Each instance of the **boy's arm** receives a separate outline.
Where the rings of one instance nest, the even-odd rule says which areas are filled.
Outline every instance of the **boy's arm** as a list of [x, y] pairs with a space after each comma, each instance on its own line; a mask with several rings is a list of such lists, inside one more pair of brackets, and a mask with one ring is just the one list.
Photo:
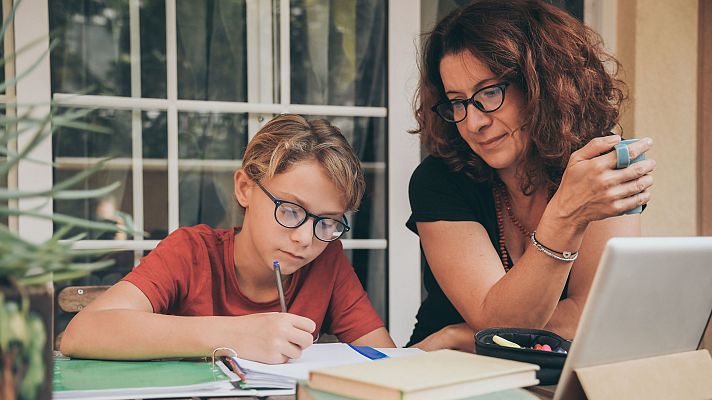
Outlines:
[[384, 327], [380, 327], [370, 332], [351, 342], [351, 344], [359, 346], [366, 345], [366, 346], [384, 348], [392, 348], [397, 347], [393, 341], [388, 332]]
[[217, 316], [191, 317], [166, 315], [153, 313], [151, 304], [146, 296], [133, 284], [123, 280], [111, 288], [73, 318], [63, 336], [60, 349], [64, 354], [72, 357], [106, 359], [147, 359], [181, 357], [210, 356], [216, 347], [228, 347], [234, 349], [239, 357], [269, 363], [281, 363], [301, 355], [301, 351], [312, 343], [311, 333], [315, 328], [314, 322], [307, 318], [287, 313], [269, 313], [232, 317]]

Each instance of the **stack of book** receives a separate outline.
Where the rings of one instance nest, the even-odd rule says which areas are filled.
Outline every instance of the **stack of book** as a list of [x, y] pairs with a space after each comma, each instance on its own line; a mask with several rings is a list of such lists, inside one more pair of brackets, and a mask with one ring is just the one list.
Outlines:
[[297, 400], [307, 400], [366, 399], [370, 400], [473, 399], [514, 399], [537, 399], [537, 397], [521, 388], [538, 384], [536, 377], [537, 365], [477, 355], [450, 350], [440, 350], [433, 352], [398, 358], [386, 358], [363, 364], [346, 365], [327, 369], [315, 370], [310, 371], [308, 382], [301, 382], [297, 390]]

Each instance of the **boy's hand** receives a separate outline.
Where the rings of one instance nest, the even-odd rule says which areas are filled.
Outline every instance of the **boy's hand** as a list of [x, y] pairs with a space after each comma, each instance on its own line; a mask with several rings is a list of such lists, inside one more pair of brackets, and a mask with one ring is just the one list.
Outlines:
[[300, 357], [303, 350], [313, 343], [312, 333], [316, 328], [315, 322], [308, 318], [293, 314], [271, 312], [235, 317], [223, 317], [221, 323], [225, 325], [219, 330], [223, 336], [215, 339], [220, 345], [215, 347], [229, 347], [235, 350], [240, 358], [271, 364], [285, 363], [290, 359], [295, 359]]

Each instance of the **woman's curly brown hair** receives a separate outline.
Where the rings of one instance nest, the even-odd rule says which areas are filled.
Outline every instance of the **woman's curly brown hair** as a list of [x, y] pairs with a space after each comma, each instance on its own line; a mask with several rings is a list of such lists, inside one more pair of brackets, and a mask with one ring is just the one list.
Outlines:
[[[523, 127], [529, 134], [524, 153], [521, 189], [527, 195], [542, 185], [555, 190], [571, 154], [597, 136], [607, 135], [618, 122], [622, 104], [625, 99], [625, 84], [616, 77], [620, 63], [604, 52], [600, 36], [564, 11], [543, 1], [531, 0], [481, 0], [454, 11], [438, 23], [426, 38], [420, 67], [421, 75], [415, 103], [418, 128], [411, 133], [420, 133], [423, 144], [432, 155], [443, 158], [454, 172], [462, 170], [477, 181], [493, 180], [496, 176], [495, 171], [473, 152], [457, 131], [456, 125], [442, 120], [430, 109], [434, 104], [446, 98], [440, 74], [440, 62], [444, 56], [468, 52], [484, 62], [496, 76], [515, 85], [524, 95], [525, 103]], [[607, 72], [604, 65], [608, 61], [616, 69], [611, 73]]]

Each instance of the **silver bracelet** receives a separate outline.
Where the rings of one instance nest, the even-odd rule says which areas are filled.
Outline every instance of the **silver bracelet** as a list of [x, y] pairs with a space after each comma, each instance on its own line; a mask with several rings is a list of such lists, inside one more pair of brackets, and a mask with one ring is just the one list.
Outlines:
[[531, 240], [532, 244], [536, 249], [545, 254], [557, 260], [567, 262], [572, 262], [576, 260], [579, 254], [579, 251], [574, 252], [566, 251], [562, 252], [558, 252], [545, 246], [538, 241], [535, 236], [536, 231], [533, 231], [531, 235]]

